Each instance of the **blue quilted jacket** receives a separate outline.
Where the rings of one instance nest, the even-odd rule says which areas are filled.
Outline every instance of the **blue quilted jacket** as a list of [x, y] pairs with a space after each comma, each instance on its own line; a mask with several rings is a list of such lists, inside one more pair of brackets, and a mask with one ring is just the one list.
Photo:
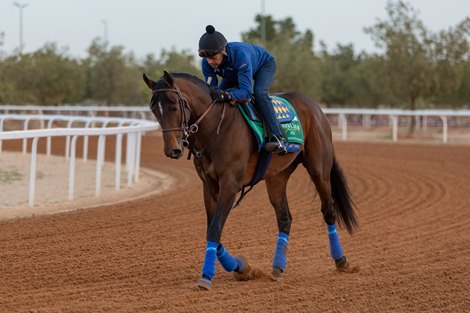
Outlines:
[[[212, 68], [204, 57], [202, 61], [202, 70], [206, 83], [209, 77], [213, 77], [210, 83], [211, 87], [217, 87], [223, 89], [230, 87], [237, 86], [238, 89], [230, 92], [233, 97], [240, 100], [251, 99], [253, 90], [253, 77], [262, 65], [273, 58], [265, 49], [257, 45], [240, 42], [231, 42], [226, 45], [227, 51], [227, 55], [221, 65], [216, 69]], [[223, 77], [219, 85], [217, 76]]]

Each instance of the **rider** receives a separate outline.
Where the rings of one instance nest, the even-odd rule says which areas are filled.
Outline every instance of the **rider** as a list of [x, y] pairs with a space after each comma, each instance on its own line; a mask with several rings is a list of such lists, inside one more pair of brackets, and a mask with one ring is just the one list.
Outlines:
[[[267, 126], [270, 135], [265, 147], [266, 151], [276, 153], [280, 155], [287, 153], [279, 123], [278, 122], [268, 93], [268, 89], [272, 82], [276, 69], [275, 59], [263, 48], [257, 45], [240, 42], [227, 42], [226, 38], [211, 25], [207, 25], [206, 31], [199, 40], [199, 55], [202, 59], [202, 70], [206, 81], [213, 88], [212, 97], [218, 102], [229, 101], [233, 106], [237, 102], [243, 102], [250, 101], [253, 93], [257, 108]], [[217, 74], [223, 78], [218, 85]], [[224, 90], [234, 87], [237, 88], [229, 92]]]

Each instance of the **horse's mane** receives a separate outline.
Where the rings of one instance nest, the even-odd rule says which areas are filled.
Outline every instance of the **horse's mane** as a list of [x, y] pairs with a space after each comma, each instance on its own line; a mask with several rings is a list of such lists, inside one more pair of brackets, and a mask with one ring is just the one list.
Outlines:
[[[210, 89], [209, 85], [201, 79], [198, 77], [194, 75], [186, 73], [169, 73], [175, 78], [180, 78], [186, 80], [188, 80], [200, 86], [201, 88]], [[157, 84], [162, 83], [160, 84], [164, 84], [163, 79], [160, 79], [157, 83]]]

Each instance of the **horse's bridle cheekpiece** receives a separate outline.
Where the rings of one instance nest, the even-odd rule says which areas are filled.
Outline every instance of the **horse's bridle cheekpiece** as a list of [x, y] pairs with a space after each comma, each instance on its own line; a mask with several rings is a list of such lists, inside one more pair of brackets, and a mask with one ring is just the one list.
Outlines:
[[[186, 109], [191, 113], [191, 108], [189, 107], [187, 99], [184, 98], [180, 90], [176, 85], [174, 88], [162, 88], [154, 90], [154, 96], [161, 92], [172, 92], [176, 94], [178, 99], [178, 104], [181, 111], [181, 118], [180, 127], [168, 128], [162, 129], [162, 133], [177, 131], [182, 131], [183, 133], [182, 142], [184, 147], [189, 147], [189, 142], [188, 138], [193, 134], [197, 133], [199, 129], [199, 124], [206, 116], [209, 112], [214, 106], [216, 102], [215, 99], [203, 113], [193, 124], [189, 125], [189, 116], [186, 115]], [[152, 101], [153, 103], [153, 97], [152, 97], [150, 109], [153, 109]], [[217, 131], [217, 134], [220, 126], [220, 124]]]

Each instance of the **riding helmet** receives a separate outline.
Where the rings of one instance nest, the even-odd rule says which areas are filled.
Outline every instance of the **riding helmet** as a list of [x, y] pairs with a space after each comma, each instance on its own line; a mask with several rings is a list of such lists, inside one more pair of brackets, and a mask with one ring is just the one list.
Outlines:
[[206, 25], [206, 33], [204, 33], [201, 37], [199, 41], [199, 52], [204, 51], [219, 52], [226, 46], [227, 42], [227, 41], [223, 34], [215, 30], [214, 26], [210, 25]]

